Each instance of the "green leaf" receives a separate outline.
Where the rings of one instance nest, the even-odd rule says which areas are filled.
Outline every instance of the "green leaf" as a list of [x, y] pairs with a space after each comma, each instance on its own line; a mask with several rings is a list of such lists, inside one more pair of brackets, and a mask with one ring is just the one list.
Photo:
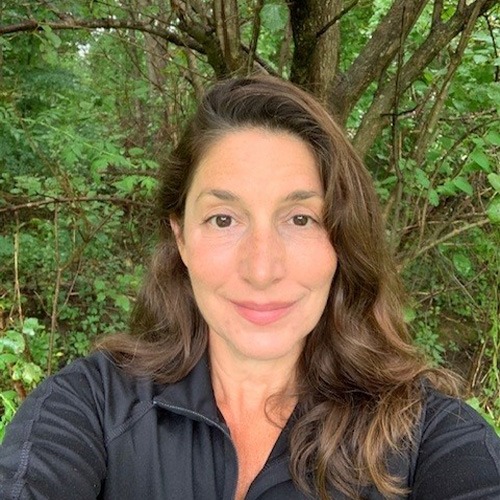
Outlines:
[[486, 213], [489, 219], [492, 223], [500, 223], [500, 197], [495, 197], [491, 202], [489, 206], [486, 211]]
[[471, 161], [472, 160], [478, 165], [485, 171], [490, 172], [491, 170], [490, 162], [488, 156], [480, 149], [476, 148], [471, 152], [470, 157]]
[[8, 390], [0, 393], [0, 399], [4, 408], [5, 412], [11, 415], [15, 412], [16, 408], [17, 393], [12, 390]]
[[43, 376], [43, 372], [41, 368], [36, 364], [31, 362], [27, 362], [18, 367], [14, 370], [15, 374], [14, 378], [21, 380], [27, 384], [31, 385], [31, 384], [39, 382]]
[[106, 289], [107, 288], [107, 284], [106, 283], [103, 279], [99, 278], [96, 278], [94, 281], [94, 289], [97, 291], [101, 291]]
[[460, 274], [464, 276], [468, 276], [471, 272], [474, 269], [470, 260], [466, 255], [461, 253], [453, 254], [453, 263], [456, 269]]
[[23, 324], [23, 333], [30, 336], [34, 336], [37, 330], [43, 329], [43, 325], [39, 324], [38, 318], [26, 318]]
[[59, 48], [62, 42], [60, 38], [57, 34], [53, 32], [52, 28], [49, 26], [42, 26], [43, 31], [44, 29], [45, 35], [46, 37], [55, 48]]
[[448, 180], [441, 185], [437, 188], [437, 192], [441, 195], [448, 196], [452, 196], [456, 194], [457, 193], [457, 189], [453, 182], [449, 180]]
[[421, 187], [427, 189], [430, 185], [430, 181], [428, 176], [422, 169], [418, 168], [416, 168], [414, 174], [415, 172], [415, 178], [417, 185]]
[[1, 354], [0, 355], [0, 362], [4, 364], [9, 363], [7, 364], [14, 363], [18, 360], [18, 355], [13, 353], [3, 353]]
[[130, 301], [128, 297], [124, 295], [117, 295], [115, 298], [115, 305], [120, 308], [127, 312], [131, 311], [130, 310]]
[[23, 335], [19, 332], [13, 330], [9, 330], [3, 337], [0, 337], [0, 352], [3, 352], [5, 350], [12, 352], [15, 354], [20, 354], [24, 351], [25, 347], [25, 341]]
[[474, 195], [473, 194], [473, 190], [472, 186], [468, 181], [468, 180], [463, 177], [458, 177], [452, 180], [453, 183], [456, 187], [470, 196]]
[[498, 193], [500, 193], [500, 175], [498, 174], [492, 173], [487, 176], [490, 183], [494, 190]]
[[101, 171], [107, 168], [110, 162], [109, 158], [100, 157], [92, 162], [91, 167], [92, 172], [96, 173]]
[[486, 134], [485, 139], [488, 143], [493, 145], [498, 146], [500, 145], [500, 135], [497, 131], [493, 130], [491, 130]]
[[151, 177], [144, 177], [141, 181], [141, 186], [146, 190], [148, 194], [154, 191], [157, 187], [157, 180]]
[[417, 315], [416, 310], [410, 307], [406, 307], [403, 312], [404, 318], [404, 322], [407, 323], [411, 323], [416, 317]]
[[429, 204], [432, 206], [437, 207], [439, 204], [439, 196], [436, 190], [432, 189], [430, 189], [428, 195]]
[[14, 247], [13, 243], [12, 238], [3, 236], [0, 235], [0, 256], [3, 263], [6, 264], [6, 259], [12, 257], [14, 252]]
[[144, 149], [136, 147], [133, 147], [128, 150], [130, 156], [135, 157], [142, 156], [144, 153]]
[[262, 22], [271, 32], [281, 31], [284, 27], [286, 23], [287, 19], [287, 10], [284, 5], [276, 4], [265, 4], [261, 12], [261, 16]]
[[113, 184], [118, 190], [125, 194], [129, 194], [133, 192], [138, 182], [140, 182], [140, 177], [135, 175], [131, 175], [125, 177], [121, 180], [114, 183]]

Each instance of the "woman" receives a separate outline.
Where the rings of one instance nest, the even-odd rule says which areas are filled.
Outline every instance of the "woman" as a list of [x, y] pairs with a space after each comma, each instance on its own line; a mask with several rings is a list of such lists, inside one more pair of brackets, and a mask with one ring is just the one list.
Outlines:
[[267, 76], [222, 81], [209, 91], [163, 170], [159, 199], [160, 241], [132, 317], [131, 334], [104, 338], [95, 354], [70, 366], [41, 385], [22, 406], [7, 433], [0, 457], [0, 498], [41, 499], [260, 499], [339, 498], [500, 499], [500, 443], [488, 425], [466, 405], [444, 393], [455, 394], [452, 376], [426, 366], [409, 345], [402, 317], [397, 278], [384, 244], [384, 231], [371, 179], [349, 144], [322, 106], [293, 85]]

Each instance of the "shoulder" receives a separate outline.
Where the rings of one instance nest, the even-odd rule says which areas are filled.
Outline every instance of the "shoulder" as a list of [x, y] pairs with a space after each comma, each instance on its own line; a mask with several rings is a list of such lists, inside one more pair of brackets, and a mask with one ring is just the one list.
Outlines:
[[422, 425], [422, 434], [421, 441], [425, 443], [440, 436], [445, 435], [447, 439], [453, 438], [454, 443], [457, 447], [461, 443], [471, 442], [476, 440], [487, 444], [489, 450], [498, 459], [500, 440], [490, 425], [474, 409], [461, 399], [448, 396], [432, 388], [427, 388]]
[[110, 430], [132, 417], [138, 412], [143, 413], [153, 407], [153, 398], [162, 388], [149, 379], [136, 377], [130, 374], [123, 368], [117, 365], [110, 354], [104, 351], [99, 351], [76, 361], [66, 367], [53, 377], [52, 384], [57, 387], [66, 386], [71, 386], [78, 395], [93, 399], [94, 407], [98, 413], [104, 430]]
[[455, 398], [447, 396], [432, 388], [426, 388], [426, 397], [419, 434], [414, 481], [413, 498], [434, 498], [438, 490], [442, 499], [460, 497], [471, 499], [491, 499], [500, 497], [500, 440], [491, 427], [482, 417], [465, 402]]
[[426, 434], [433, 432], [439, 427], [458, 426], [465, 425], [477, 428], [491, 430], [490, 425], [485, 421], [483, 417], [464, 401], [460, 399], [446, 395], [433, 388], [426, 388], [425, 393], [425, 399], [423, 427], [423, 433]]
[[[152, 401], [157, 388], [152, 381], [139, 379], [130, 375], [116, 364], [107, 352], [96, 352], [87, 357], [76, 360], [40, 384], [20, 407], [10, 428], [11, 433], [21, 423], [26, 430], [26, 422], [31, 422], [30, 432], [43, 423], [55, 420], [60, 417], [77, 425], [83, 425], [101, 431], [105, 442], [109, 440], [123, 424], [139, 413], [143, 414], [153, 408]], [[6, 439], [10, 438], [8, 432]]]
[[[152, 402], [155, 386], [151, 381], [134, 378], [118, 367], [107, 353], [99, 352], [74, 362], [46, 380], [24, 401], [7, 429], [0, 451], [0, 498], [96, 498], [102, 482], [106, 476], [108, 445], [112, 440], [131, 429], [138, 420], [153, 408]], [[51, 464], [51, 472], [47, 473], [47, 464]], [[72, 481], [62, 480], [70, 476]]]

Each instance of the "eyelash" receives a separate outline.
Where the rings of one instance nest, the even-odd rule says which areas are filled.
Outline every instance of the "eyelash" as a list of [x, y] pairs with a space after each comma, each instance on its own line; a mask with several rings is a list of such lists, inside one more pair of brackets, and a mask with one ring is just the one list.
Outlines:
[[[208, 218], [205, 222], [214, 226], [220, 229], [223, 229], [231, 226], [233, 221], [234, 221], [234, 217], [231, 216], [226, 214], [217, 214]], [[219, 218], [229, 219], [229, 225], [225, 226], [221, 226], [216, 223], [216, 220]]]
[[305, 227], [309, 225], [311, 223], [317, 223], [317, 222], [314, 218], [309, 215], [303, 214], [299, 214], [291, 217], [290, 219], [292, 223], [296, 222], [296, 219], [302, 218], [306, 220], [306, 224], [293, 224], [299, 227]]
[[[220, 229], [224, 229], [232, 226], [234, 221], [234, 217], [226, 214], [217, 214], [208, 218], [205, 222], [214, 226]], [[315, 224], [318, 222], [312, 216], [304, 214], [298, 214], [293, 216], [288, 219], [292, 225], [299, 227], [306, 227], [311, 224]], [[228, 224], [226, 225], [219, 225], [217, 222], [218, 219], [225, 219]], [[305, 224], [296, 223], [298, 219], [305, 219]]]

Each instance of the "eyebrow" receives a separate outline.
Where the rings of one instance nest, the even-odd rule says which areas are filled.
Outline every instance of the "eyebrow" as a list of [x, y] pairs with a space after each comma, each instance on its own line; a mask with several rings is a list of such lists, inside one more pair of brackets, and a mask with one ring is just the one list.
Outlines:
[[197, 201], [204, 196], [212, 196], [224, 201], [236, 201], [240, 198], [238, 196], [230, 191], [217, 189], [206, 190], [201, 192], [198, 196], [196, 200]]
[[[212, 196], [217, 198], [223, 201], [237, 201], [240, 199], [237, 195], [230, 191], [226, 190], [214, 189], [209, 189], [201, 192], [195, 201], [197, 201], [204, 196]], [[311, 198], [318, 198], [323, 199], [322, 195], [316, 191], [312, 190], [297, 190], [288, 194], [284, 199], [284, 201], [289, 202], [294, 202], [307, 200]]]
[[313, 190], [298, 190], [291, 193], [285, 197], [285, 201], [293, 201], [291, 202], [299, 201], [303, 201], [312, 198], [319, 198], [323, 201], [323, 196], [319, 193]]

